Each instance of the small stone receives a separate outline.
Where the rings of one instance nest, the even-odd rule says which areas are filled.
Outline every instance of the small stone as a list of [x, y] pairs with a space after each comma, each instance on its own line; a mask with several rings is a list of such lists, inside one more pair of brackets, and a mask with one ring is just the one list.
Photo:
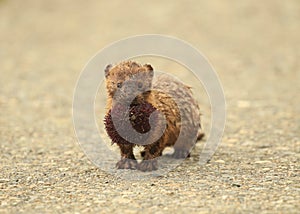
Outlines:
[[226, 200], [228, 197], [228, 195], [223, 195], [222, 198], [224, 200]]
[[262, 160], [260, 161], [256, 161], [253, 163], [258, 164], [267, 164], [272, 162], [267, 160], [266, 160]]
[[0, 179], [0, 183], [5, 183], [11, 181], [8, 179]]
[[220, 160], [216, 160], [215, 163], [219, 163], [224, 164], [226, 162], [224, 160], [218, 159]]
[[241, 185], [236, 183], [233, 183], [232, 186], [235, 187], [241, 187]]
[[3, 202], [0, 202], [1, 207], [2, 206], [6, 206], [8, 203], [5, 201], [1, 201]]
[[238, 142], [238, 139], [234, 138], [230, 138], [226, 141], [229, 143], [234, 143]]
[[63, 172], [64, 171], [68, 171], [70, 169], [68, 168], [58, 168], [59, 171]]
[[271, 170], [271, 168], [263, 168], [262, 170], [263, 172], [267, 172]]

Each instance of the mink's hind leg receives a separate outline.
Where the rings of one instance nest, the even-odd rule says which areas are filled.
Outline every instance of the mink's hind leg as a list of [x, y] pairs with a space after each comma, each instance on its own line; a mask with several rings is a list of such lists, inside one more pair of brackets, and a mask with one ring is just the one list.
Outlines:
[[175, 147], [175, 150], [173, 154], [172, 155], [173, 158], [180, 159], [184, 159], [188, 157], [190, 157], [190, 150], [187, 150], [178, 148], [176, 149]]
[[174, 146], [174, 153], [172, 155], [173, 158], [179, 159], [183, 159], [189, 157], [190, 157], [190, 153], [192, 149], [195, 145], [197, 140], [197, 136], [188, 137], [184, 137], [176, 142]]
[[174, 146], [174, 150], [175, 150], [171, 157], [173, 157], [177, 159], [183, 159], [189, 157], [190, 157], [190, 153], [192, 149], [195, 145], [197, 141], [201, 140], [205, 135], [204, 133], [199, 131], [197, 135], [197, 136], [184, 137], [183, 139], [178, 141]]
[[121, 152], [121, 160], [117, 162], [116, 167], [119, 169], [136, 169], [137, 165], [137, 162], [133, 153], [133, 149], [134, 145], [132, 144], [118, 144], [119, 147]]
[[162, 155], [162, 152], [164, 148], [161, 144], [162, 141], [160, 140], [156, 142], [155, 143], [144, 146], [144, 151], [141, 152], [141, 154], [143, 158], [142, 162], [138, 164], [138, 169], [142, 171], [153, 171], [158, 169], [158, 162], [156, 158]]

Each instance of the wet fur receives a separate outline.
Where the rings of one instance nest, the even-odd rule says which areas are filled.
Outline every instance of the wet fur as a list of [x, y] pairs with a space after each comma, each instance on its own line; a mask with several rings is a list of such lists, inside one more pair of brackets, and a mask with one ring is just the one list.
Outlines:
[[[144, 102], [150, 103], [155, 108], [164, 114], [167, 122], [165, 131], [159, 140], [144, 146], [144, 151], [140, 152], [143, 158], [142, 162], [138, 164], [133, 153], [134, 144], [121, 142], [120, 140], [115, 140], [120, 149], [121, 155], [121, 159], [116, 166], [120, 169], [138, 169], [142, 171], [150, 171], [158, 169], [157, 157], [161, 156], [164, 149], [169, 146], [174, 146], [173, 158], [186, 158], [190, 152], [197, 140], [201, 139], [203, 135], [201, 131], [199, 106], [193, 97], [191, 89], [187, 86], [166, 75], [159, 76], [159, 81], [155, 82], [151, 90], [151, 91], [139, 95], [134, 101], [137, 105]], [[106, 117], [109, 115], [111, 110], [115, 104], [114, 96], [117, 89], [121, 86], [124, 81], [130, 80], [131, 77], [136, 74], [142, 74], [141, 81], [145, 87], [151, 87], [153, 76], [153, 68], [150, 64], [143, 65], [130, 61], [125, 61], [115, 66], [109, 65], [105, 68], [106, 85], [108, 97], [106, 107]], [[179, 133], [184, 136], [183, 140], [178, 140]], [[157, 126], [151, 128], [158, 129], [162, 129], [158, 122]], [[181, 106], [182, 112], [179, 110], [178, 106]], [[176, 101], [172, 98], [176, 97]]]

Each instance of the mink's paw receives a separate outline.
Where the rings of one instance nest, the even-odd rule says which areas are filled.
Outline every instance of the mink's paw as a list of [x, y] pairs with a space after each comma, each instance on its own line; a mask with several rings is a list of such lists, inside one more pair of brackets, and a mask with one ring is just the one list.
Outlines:
[[188, 157], [190, 157], [190, 152], [187, 150], [177, 150], [175, 149], [174, 153], [172, 155], [173, 158], [178, 159], [184, 159]]
[[121, 160], [117, 162], [116, 167], [119, 169], [136, 169], [137, 167], [137, 161], [134, 159], [122, 158]]
[[140, 164], [139, 162], [138, 168], [139, 170], [144, 172], [149, 171], [153, 171], [158, 169], [158, 164], [157, 160], [143, 160]]

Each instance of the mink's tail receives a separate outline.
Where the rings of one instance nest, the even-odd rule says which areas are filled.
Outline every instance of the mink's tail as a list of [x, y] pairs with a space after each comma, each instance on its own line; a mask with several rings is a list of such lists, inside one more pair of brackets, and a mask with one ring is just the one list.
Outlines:
[[198, 141], [202, 140], [205, 135], [205, 133], [200, 129], [199, 129], [197, 137], [197, 141]]

